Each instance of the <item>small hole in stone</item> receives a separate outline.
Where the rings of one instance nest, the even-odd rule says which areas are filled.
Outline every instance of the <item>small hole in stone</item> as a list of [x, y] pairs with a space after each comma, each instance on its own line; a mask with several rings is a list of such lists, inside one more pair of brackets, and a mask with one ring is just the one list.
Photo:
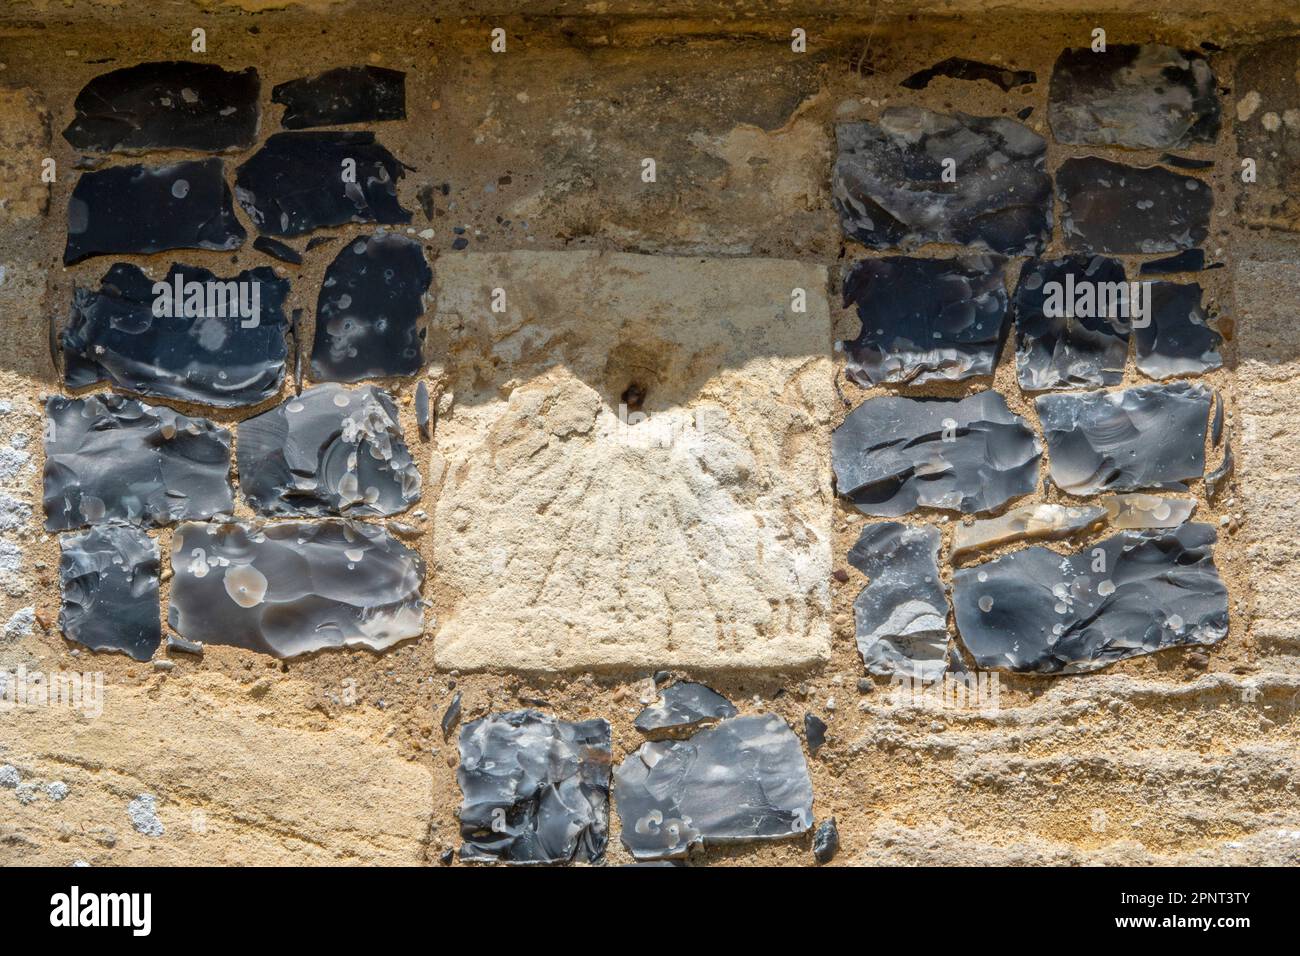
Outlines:
[[621, 396], [621, 402], [629, 412], [641, 410], [646, 394], [646, 389], [641, 385], [635, 382], [631, 382], [623, 392]]

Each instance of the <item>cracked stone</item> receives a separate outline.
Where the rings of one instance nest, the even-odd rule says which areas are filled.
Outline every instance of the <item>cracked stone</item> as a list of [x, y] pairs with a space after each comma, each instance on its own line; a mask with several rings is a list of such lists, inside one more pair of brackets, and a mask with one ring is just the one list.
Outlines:
[[935, 77], [947, 77], [955, 79], [975, 81], [984, 80], [994, 84], [1006, 92], [1014, 88], [1034, 84], [1037, 80], [1036, 72], [1028, 70], [1016, 70], [959, 57], [950, 57], [929, 68], [913, 73], [899, 84], [907, 89], [917, 90], [926, 88]]
[[368, 237], [359, 237], [345, 246], [327, 268], [318, 299], [315, 337], [311, 354], [312, 375], [318, 380], [352, 382], [367, 378], [415, 375], [422, 365], [425, 332], [418, 323], [425, 310], [424, 297], [434, 278], [419, 242], [397, 234], [381, 232]]
[[939, 573], [937, 557], [941, 541], [939, 529], [928, 525], [913, 528], [894, 521], [866, 525], [848, 555], [848, 562], [870, 579], [854, 601], [857, 646], [867, 669], [871, 674], [908, 676], [927, 682], [941, 677], [946, 665], [948, 603]]
[[976, 521], [969, 525], [955, 524], [949, 558], [956, 563], [976, 553], [1014, 542], [1026, 540], [1059, 540], [1076, 534], [1099, 529], [1107, 523], [1108, 510], [1101, 507], [1048, 504], [1032, 504], [1011, 509], [1003, 515]]
[[1194, 499], [1172, 498], [1136, 493], [1103, 497], [1100, 501], [1106, 512], [1109, 526], [1118, 530], [1135, 530], [1173, 528], [1187, 521], [1195, 511], [1197, 503]]
[[610, 769], [612, 761], [610, 724], [602, 718], [570, 723], [528, 709], [489, 716], [467, 723], [460, 732], [457, 780], [464, 798], [459, 812], [462, 860], [524, 864], [552, 864], [572, 861], [599, 862], [607, 846]]
[[956, 380], [981, 375], [991, 375], [1007, 331], [1007, 296], [1003, 279], [1003, 257], [982, 255], [948, 259], [893, 257], [860, 260], [849, 269], [843, 284], [843, 305], [854, 305], [862, 326], [856, 339], [842, 343], [848, 357], [845, 374], [865, 388], [883, 382], [919, 384], [935, 380]]
[[667, 729], [693, 728], [716, 720], [736, 716], [737, 710], [726, 698], [702, 684], [684, 681], [680, 681], [659, 690], [660, 700], [644, 709], [635, 717], [634, 726], [644, 733]]
[[269, 137], [261, 149], [236, 169], [236, 198], [261, 233], [290, 238], [324, 227], [356, 223], [404, 224], [411, 221], [411, 213], [398, 205], [397, 183], [406, 168], [369, 132], [327, 132], [280, 132]]
[[1210, 187], [1195, 177], [1180, 175], [1158, 166], [1134, 167], [1094, 157], [1067, 158], [1057, 172], [1057, 188], [1062, 204], [1062, 232], [1068, 248], [1079, 252], [1116, 254], [1176, 252], [1202, 244], [1207, 237], [1213, 198]]
[[247, 148], [254, 143], [258, 127], [260, 83], [256, 69], [228, 71], [212, 63], [169, 61], [144, 63], [95, 76], [79, 93], [74, 103], [76, 116], [63, 135], [74, 148], [98, 153], [168, 149], [208, 152]]
[[[206, 269], [173, 263], [164, 281], [171, 287], [198, 282], [207, 290], [215, 283], [239, 296], [248, 289], [245, 299], [206, 298], [194, 309], [179, 306], [185, 299], [174, 296], [174, 316], [155, 316], [155, 281], [134, 264], [117, 263], [104, 276], [98, 290], [78, 287], [74, 290], [72, 315], [62, 337], [65, 382], [72, 390], [105, 382], [139, 394], [226, 408], [257, 404], [278, 393], [285, 374], [287, 320], [283, 307], [290, 285], [266, 266], [244, 271], [232, 278], [218, 277]], [[254, 285], [259, 308], [252, 310]], [[245, 319], [238, 305], [249, 305]]]
[[851, 500], [865, 514], [894, 518], [922, 506], [971, 513], [995, 509], [1014, 497], [1032, 492], [1036, 486], [1041, 446], [1027, 422], [1010, 411], [1001, 395], [985, 390], [958, 401], [887, 396], [869, 399], [852, 411], [832, 434], [832, 463], [838, 492]]
[[1128, 349], [1129, 328], [1116, 305], [1129, 297], [1124, 268], [1120, 261], [1096, 256], [1069, 256], [1054, 260], [1030, 259], [1023, 264], [1010, 309], [1015, 320], [1017, 377], [1022, 390], [1038, 391], [1118, 384], [1122, 380]]
[[115, 394], [77, 399], [54, 397], [46, 399], [44, 498], [47, 531], [113, 522], [159, 527], [183, 519], [206, 519], [233, 512], [230, 478], [231, 432], [204, 419], [190, 418], [165, 407], [153, 407]]
[[1213, 644], [1228, 633], [1227, 593], [1213, 562], [1214, 529], [1208, 525], [1190, 523], [1167, 531], [1127, 532], [1108, 538], [1069, 558], [1042, 547], [1030, 547], [954, 573], [953, 600], [961, 640], [980, 668], [1047, 674], [1070, 674], [1094, 671], [1116, 661], [1188, 644]]
[[333, 68], [316, 75], [277, 84], [272, 91], [272, 102], [286, 106], [281, 125], [286, 129], [294, 130], [315, 127], [405, 119], [405, 72], [371, 65]]
[[1128, 491], [1155, 489], [1186, 491], [1185, 480], [1202, 476], [1205, 464], [1204, 446], [1212, 393], [1202, 386], [1179, 382], [1167, 385], [1145, 386], [1114, 392], [1042, 395], [1035, 400], [1049, 450], [1051, 481], [1072, 495], [1086, 495], [1106, 491]]
[[1148, 282], [1150, 301], [1150, 323], [1134, 326], [1137, 368], [1144, 374], [1157, 380], [1176, 376], [1197, 375], [1222, 366], [1223, 360], [1219, 350], [1223, 340], [1221, 335], [1211, 327], [1202, 305], [1202, 287], [1197, 283], [1184, 284], [1162, 281]]
[[[984, 118], [960, 114], [946, 115], [915, 107], [889, 107], [878, 122], [843, 123], [836, 127], [839, 154], [833, 172], [833, 202], [846, 235], [876, 249], [932, 242], [964, 244], [1003, 254], [1038, 254], [1051, 236], [1052, 183], [1045, 170], [1046, 141], [1024, 125], [1003, 117]], [[944, 159], [955, 161], [955, 182], [945, 182]]]
[[812, 828], [812, 788], [805, 757], [797, 736], [779, 716], [767, 714], [729, 718], [684, 740], [649, 741], [624, 760], [614, 771], [614, 798], [621, 822], [621, 841], [638, 860], [681, 858], [692, 848], [788, 838]]
[[388, 393], [369, 385], [350, 390], [334, 383], [311, 388], [266, 412], [243, 421], [238, 426], [238, 466], [241, 490], [253, 509], [262, 515], [394, 515], [409, 508], [420, 497], [421, 477], [405, 443], [394, 402]]
[[121, 651], [137, 661], [148, 661], [161, 642], [161, 627], [158, 614], [160, 562], [158, 544], [141, 530], [120, 526], [104, 526], [79, 534], [61, 535], [59, 573], [62, 601], [58, 624], [65, 637], [95, 651]]
[[187, 641], [242, 647], [284, 659], [339, 646], [381, 651], [423, 633], [423, 607], [420, 593], [425, 573], [421, 557], [375, 525], [337, 520], [315, 522], [183, 524], [174, 532], [171, 556], [172, 576], [168, 622]]
[[1059, 143], [1075, 145], [1116, 146], [1138, 149], [1181, 149], [1215, 142], [1220, 129], [1221, 109], [1216, 89], [1217, 80], [1207, 60], [1198, 53], [1155, 44], [1138, 45], [1112, 44], [1102, 53], [1086, 47], [1066, 49], [1057, 59], [1050, 84], [1048, 115], [1053, 134]]
[[181, 248], [229, 251], [241, 247], [247, 234], [235, 215], [230, 190], [225, 180], [223, 162], [217, 158], [158, 166], [132, 165], [113, 166], [80, 175], [68, 205], [68, 233], [63, 259], [66, 266], [97, 255], [152, 253]]

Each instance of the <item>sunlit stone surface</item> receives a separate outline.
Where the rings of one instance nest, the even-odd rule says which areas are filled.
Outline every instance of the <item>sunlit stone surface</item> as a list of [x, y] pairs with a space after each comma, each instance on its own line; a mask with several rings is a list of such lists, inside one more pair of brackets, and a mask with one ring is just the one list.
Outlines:
[[643, 732], [647, 732], [665, 729], [688, 728], [736, 715], [737, 710], [726, 698], [702, 684], [685, 681], [678, 681], [660, 690], [660, 700], [647, 707], [635, 718], [634, 726]]
[[1195, 499], [1166, 497], [1135, 493], [1103, 497], [1100, 501], [1107, 513], [1107, 521], [1110, 527], [1119, 530], [1171, 528], [1180, 525], [1191, 517], [1197, 506]]
[[1065, 49], [1057, 59], [1051, 80], [1048, 118], [1057, 142], [1076, 145], [1119, 146], [1137, 149], [1171, 149], [1214, 143], [1220, 128], [1221, 113], [1214, 72], [1201, 54], [1156, 44], [1140, 45], [1110, 44], [1100, 53], [1088, 47]]
[[55, 397], [46, 400], [44, 499], [47, 530], [64, 530], [81, 526], [117, 522], [158, 527], [182, 519], [205, 519], [234, 510], [229, 476], [231, 451], [230, 432], [204, 419], [186, 417], [166, 407], [154, 407], [121, 396], [107, 395], [78, 399]]
[[68, 234], [63, 260], [67, 266], [96, 255], [151, 253], [180, 248], [228, 251], [241, 247], [247, 234], [235, 215], [221, 159], [180, 162], [162, 166], [124, 165], [83, 173], [75, 184], [68, 208]]
[[[1117, 384], [1122, 379], [1128, 348], [1128, 323], [1116, 306], [1121, 283], [1126, 281], [1123, 265], [1117, 260], [1095, 256], [1070, 256], [1054, 260], [1031, 259], [1023, 263], [1011, 307], [1016, 329], [1016, 361], [1019, 386], [1026, 391], [1052, 390]], [[1105, 303], [1098, 294], [1107, 293]]]
[[376, 525], [330, 519], [318, 522], [182, 524], [173, 535], [171, 562], [173, 574], [167, 621], [186, 640], [240, 647], [286, 658], [330, 648], [348, 647], [382, 651], [403, 640], [419, 636], [423, 628], [423, 608], [420, 595], [425, 570], [419, 556]]
[[349, 389], [331, 383], [308, 389], [267, 412], [241, 422], [238, 428], [238, 461], [241, 491], [255, 511], [269, 515], [390, 515], [405, 510], [419, 498], [421, 479], [403, 438], [394, 403], [388, 393], [371, 386]]
[[1071, 250], [1089, 253], [1159, 253], [1183, 250], [1203, 243], [1207, 236], [1213, 199], [1210, 186], [1195, 177], [1180, 175], [1158, 166], [1136, 167], [1094, 157], [1067, 158], [1056, 173], [1057, 190], [1063, 205], [1061, 225], [1066, 245]]
[[1198, 283], [1183, 284], [1159, 281], [1150, 283], [1151, 313], [1149, 324], [1134, 327], [1137, 368], [1147, 376], [1158, 379], [1199, 374], [1222, 366], [1223, 360], [1219, 350], [1223, 340], [1221, 335], [1211, 326], [1201, 303], [1203, 290]]
[[839, 493], [849, 498], [863, 513], [892, 518], [925, 507], [973, 513], [994, 509], [1014, 497], [1032, 492], [1036, 486], [1041, 446], [1027, 422], [1010, 411], [1001, 395], [987, 390], [958, 401], [887, 396], [869, 399], [850, 413], [832, 435], [832, 463]]
[[620, 817], [622, 841], [638, 860], [650, 860], [685, 856], [690, 848], [793, 837], [811, 828], [813, 792], [804, 755], [797, 736], [780, 717], [770, 714], [729, 718], [682, 741], [648, 741], [619, 765], [614, 774], [615, 804]]
[[984, 255], [949, 259], [894, 257], [861, 260], [852, 266], [844, 278], [843, 305], [854, 304], [862, 327], [856, 339], [843, 343], [848, 356], [845, 374], [865, 387], [884, 382], [919, 384], [934, 380], [952, 380], [991, 374], [1007, 330], [1007, 301], [1001, 257]]
[[120, 651], [139, 661], [149, 660], [162, 640], [159, 613], [159, 546], [142, 531], [114, 525], [60, 537], [59, 577], [62, 595], [59, 628], [66, 637], [95, 651]]
[[272, 89], [272, 102], [286, 106], [281, 123], [284, 128], [292, 129], [405, 119], [405, 74], [400, 71], [369, 65], [331, 69], [313, 76], [280, 83]]
[[356, 223], [408, 223], [412, 214], [397, 203], [397, 183], [406, 168], [367, 131], [343, 132], [281, 132], [270, 136], [260, 150], [236, 169], [236, 198], [260, 232], [281, 237], [297, 236], [322, 227]]
[[459, 812], [462, 845], [460, 855], [463, 860], [528, 864], [601, 861], [607, 844], [610, 767], [612, 763], [610, 726], [603, 718], [569, 723], [534, 711], [525, 710], [493, 715], [467, 723], [460, 732], [457, 780], [464, 798]]
[[1211, 391], [1201, 386], [1178, 382], [1169, 385], [1140, 387], [1117, 392], [1043, 395], [1035, 401], [1049, 449], [1051, 480], [1065, 491], [1077, 495], [1148, 489], [1186, 490], [1184, 480], [1202, 477], [1205, 464], [1204, 444], [1211, 401]]
[[866, 525], [848, 555], [848, 562], [868, 576], [869, 582], [854, 601], [857, 646], [868, 671], [880, 675], [898, 674], [927, 681], [939, 678], [946, 667], [948, 601], [938, 572], [937, 557], [942, 535], [933, 526], [911, 527], [895, 521]]
[[[1008, 118], [940, 114], [916, 106], [885, 108], [879, 123], [861, 122], [838, 124], [836, 131], [839, 153], [833, 172], [832, 195], [845, 235], [878, 249], [932, 242], [964, 244], [1004, 254], [1037, 254], [1051, 236], [1052, 183], [1045, 170], [1046, 141], [1027, 127]], [[945, 171], [945, 158], [956, 163]]]
[[178, 275], [183, 283], [235, 285], [235, 300], [252, 305], [252, 284], [256, 283], [258, 309], [245, 319], [227, 298], [218, 309], [209, 310], [205, 296], [202, 308], [189, 309], [182, 300], [168, 317], [154, 315], [154, 281], [136, 265], [117, 263], [105, 274], [98, 290], [75, 288], [71, 318], [62, 334], [65, 380], [69, 388], [80, 388], [104, 382], [144, 395], [227, 408], [256, 404], [278, 393], [285, 373], [287, 319], [282, 307], [290, 285], [264, 266], [226, 278], [194, 266], [173, 264], [163, 280], [173, 289]]
[[351, 382], [367, 378], [414, 375], [421, 368], [424, 331], [418, 323], [425, 310], [424, 297], [434, 277], [419, 243], [402, 235], [383, 232], [355, 239], [343, 247], [327, 269], [318, 300], [315, 337], [311, 352], [312, 375], [319, 380]]
[[1081, 532], [1099, 529], [1106, 523], [1108, 511], [1104, 508], [1089, 506], [1072, 506], [1039, 503], [1013, 508], [1002, 515], [965, 524], [955, 524], [950, 553], [952, 561], [959, 561], [978, 552], [1021, 540], [1058, 540]]
[[256, 138], [259, 114], [258, 101], [260, 86], [257, 70], [228, 71], [211, 63], [169, 61], [144, 63], [96, 76], [80, 91], [74, 104], [76, 116], [63, 135], [75, 149], [98, 152], [180, 149], [203, 152], [250, 147]]
[[1067, 559], [1047, 548], [1033, 547], [958, 571], [954, 575], [953, 600], [960, 637], [979, 667], [1048, 674], [1082, 673], [1100, 668], [1115, 661], [1177, 646], [1214, 643], [1226, 635], [1228, 624], [1227, 593], [1213, 562], [1214, 529], [1206, 524], [1185, 524], [1171, 531], [1129, 532], [1110, 537]]

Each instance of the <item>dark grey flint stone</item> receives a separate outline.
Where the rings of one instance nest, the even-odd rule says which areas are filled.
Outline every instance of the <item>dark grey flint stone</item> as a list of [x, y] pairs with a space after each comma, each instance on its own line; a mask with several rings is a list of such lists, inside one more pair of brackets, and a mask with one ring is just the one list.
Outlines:
[[1158, 281], [1149, 283], [1150, 305], [1150, 323], [1134, 327], [1137, 368], [1150, 378], [1163, 379], [1181, 375], [1196, 375], [1222, 366], [1223, 362], [1219, 349], [1223, 341], [1221, 335], [1208, 324], [1208, 318], [1201, 305], [1202, 287], [1195, 283], [1185, 284]]
[[405, 74], [400, 71], [368, 65], [332, 69], [313, 76], [280, 83], [272, 89], [272, 101], [287, 107], [281, 123], [284, 128], [293, 130], [314, 127], [405, 119]]
[[825, 744], [828, 725], [814, 714], [806, 713], [804, 717], [804, 731], [809, 753], [814, 757]]
[[282, 242], [267, 236], [258, 236], [253, 243], [253, 247], [257, 250], [263, 252], [289, 264], [298, 265], [303, 263], [302, 255], [294, 248]]
[[665, 729], [688, 728], [736, 715], [737, 710], [726, 698], [702, 684], [684, 681], [680, 681], [660, 690], [660, 700], [642, 710], [635, 719], [634, 726], [643, 733]]
[[879, 675], [900, 675], [927, 681], [941, 677], [946, 665], [948, 603], [938, 570], [937, 557], [941, 542], [940, 530], [932, 526], [910, 527], [895, 521], [866, 525], [848, 555], [848, 562], [868, 577], [869, 582], [854, 601], [857, 645], [868, 672]]
[[694, 847], [786, 838], [806, 831], [812, 826], [812, 788], [800, 740], [779, 716], [767, 715], [731, 717], [684, 740], [650, 741], [626, 758], [614, 771], [614, 796], [621, 823], [621, 840], [638, 860], [683, 857]]
[[822, 864], [830, 862], [838, 852], [840, 845], [839, 835], [835, 818], [831, 817], [820, 824], [814, 833], [812, 852], [817, 863]]
[[1141, 263], [1139, 271], [1141, 275], [1154, 275], [1201, 271], [1205, 268], [1205, 252], [1201, 249], [1189, 249], [1169, 257], [1157, 260], [1152, 260]]
[[68, 233], [63, 260], [68, 266], [96, 255], [150, 253], [183, 248], [229, 251], [241, 247], [247, 234], [236, 218], [221, 159], [211, 159], [158, 166], [132, 165], [114, 166], [80, 175], [68, 205]]
[[1041, 446], [1025, 420], [1011, 412], [1000, 394], [985, 390], [958, 401], [887, 396], [869, 399], [850, 413], [832, 435], [832, 463], [839, 493], [849, 498], [865, 514], [894, 518], [922, 506], [971, 513], [993, 510], [1013, 498], [1035, 490]]
[[[398, 205], [397, 183], [406, 168], [368, 132], [330, 132], [275, 133], [262, 148], [236, 170], [236, 199], [261, 232], [280, 237], [297, 236], [319, 228], [354, 223], [408, 223], [412, 214]], [[348, 178], [348, 161], [355, 163], [355, 176]]]
[[381, 651], [423, 632], [423, 609], [420, 593], [425, 573], [421, 557], [377, 526], [334, 519], [314, 522], [181, 524], [173, 536], [171, 559], [173, 572], [168, 619], [170, 626], [188, 640], [245, 648], [285, 658], [341, 646]]
[[1230, 437], [1224, 447], [1224, 456], [1218, 465], [1207, 473], [1205, 477], [1205, 486], [1207, 497], [1211, 502], [1215, 502], [1222, 491], [1226, 489], [1235, 471], [1235, 460]]
[[1063, 144], [1127, 147], [1137, 149], [1177, 149], [1214, 142], [1220, 129], [1221, 113], [1214, 72], [1201, 54], [1156, 44], [1142, 45], [1112, 44], [1102, 53], [1085, 47], [1066, 49], [1057, 59], [1050, 84], [1048, 116], [1055, 139]]
[[460, 720], [462, 712], [462, 694], [457, 691], [444, 711], [440, 723], [444, 740]]
[[[1044, 168], [1046, 141], [1019, 122], [1003, 117], [983, 118], [960, 114], [946, 115], [915, 107], [888, 107], [878, 123], [860, 122], [837, 125], [838, 153], [833, 176], [833, 202], [846, 235], [876, 249], [932, 242], [965, 244], [1004, 254], [1037, 254], [1052, 235], [1052, 184]], [[956, 162], [955, 182], [944, 182], [944, 159]]]
[[1087, 495], [1107, 491], [1131, 491], [1147, 489], [1186, 490], [1185, 479], [1202, 477], [1205, 464], [1204, 444], [1211, 401], [1211, 391], [1201, 386], [1178, 382], [1167, 385], [1145, 386], [1121, 391], [1042, 395], [1035, 400], [1049, 450], [1051, 481], [1072, 495]]
[[161, 642], [161, 629], [158, 612], [160, 559], [157, 543], [140, 530], [119, 526], [106, 526], [83, 533], [60, 536], [61, 551], [59, 573], [62, 598], [59, 625], [65, 637], [96, 651], [121, 651], [138, 661], [149, 660]]
[[46, 399], [44, 498], [47, 530], [65, 530], [82, 526], [118, 522], [155, 527], [186, 519], [206, 519], [233, 511], [232, 491], [229, 479], [231, 447], [229, 431], [203, 419], [190, 418], [164, 407], [154, 407], [114, 394], [81, 399], [53, 397]]
[[431, 416], [430, 398], [426, 383], [422, 379], [417, 385], [415, 396], [415, 410], [417, 427], [422, 438], [427, 441], [431, 436], [430, 424]]
[[854, 304], [862, 326], [857, 338], [843, 343], [848, 356], [846, 375], [866, 388], [883, 382], [920, 384], [934, 380], [954, 380], [992, 373], [1007, 330], [1007, 298], [1003, 278], [1003, 257], [977, 255], [950, 259], [895, 257], [860, 260], [850, 268], [844, 280], [843, 305]]
[[985, 80], [998, 86], [1005, 92], [1017, 87], [1033, 84], [1037, 79], [1036, 73], [1028, 70], [1016, 70], [959, 57], [950, 57], [929, 68], [914, 73], [900, 83], [904, 88], [917, 90], [926, 88], [934, 78], [942, 76], [960, 80]]
[[1174, 529], [1124, 533], [1104, 540], [1069, 558], [1042, 547], [1027, 548], [970, 568], [960, 569], [954, 574], [954, 609], [961, 639], [980, 668], [1049, 674], [1068, 674], [1092, 671], [1122, 659], [1189, 644], [1212, 644], [1226, 635], [1228, 626], [1227, 593], [1213, 562], [1214, 529], [1208, 525], [1189, 522]]
[[[1129, 334], [1127, 321], [1119, 315], [1099, 315], [1117, 309], [1102, 309], [1096, 293], [1103, 287], [1113, 290], [1126, 281], [1124, 267], [1119, 261], [1098, 256], [1070, 256], [1054, 260], [1030, 259], [1022, 266], [1011, 309], [1015, 321], [1017, 376], [1020, 387], [1027, 391], [1053, 390], [1118, 384], [1122, 379], [1127, 355]], [[1071, 289], [1084, 291], [1092, 297], [1090, 301], [1080, 301], [1078, 292], [1072, 297], [1065, 294]]]
[[403, 438], [396, 407], [388, 393], [368, 385], [351, 390], [335, 384], [321, 384], [239, 424], [237, 452], [241, 491], [253, 509], [263, 515], [341, 515], [390, 516], [408, 508], [419, 499], [421, 477]]
[[343, 248], [327, 269], [318, 300], [315, 337], [311, 355], [312, 374], [317, 380], [351, 382], [369, 378], [415, 375], [423, 363], [424, 330], [418, 324], [424, 309], [424, 296], [434, 278], [418, 242], [401, 235], [381, 232], [369, 237], [358, 237]]
[[186, 314], [190, 309], [178, 309], [173, 317], [153, 315], [155, 281], [134, 265], [117, 262], [105, 275], [98, 291], [79, 287], [74, 290], [72, 315], [62, 337], [65, 360], [65, 381], [69, 388], [81, 388], [104, 382], [139, 394], [226, 408], [257, 404], [278, 393], [285, 374], [287, 320], [283, 308], [290, 284], [267, 267], [244, 271], [231, 278], [218, 277], [206, 269], [173, 263], [164, 281], [174, 290], [178, 275], [184, 283], [236, 283], [247, 291], [244, 301], [251, 305], [251, 283], [257, 283], [259, 307], [256, 317], [245, 319], [224, 300], [210, 313], [205, 302], [199, 314]]
[[1057, 172], [1057, 189], [1063, 204], [1062, 229], [1068, 249], [1090, 253], [1161, 253], [1178, 251], [1200, 245], [1207, 236], [1213, 197], [1209, 186], [1195, 177], [1181, 175], [1159, 167], [1134, 167], [1092, 157], [1066, 159]]
[[96, 76], [81, 91], [74, 102], [76, 117], [62, 135], [75, 149], [97, 152], [179, 149], [210, 152], [249, 147], [255, 140], [258, 126], [260, 82], [255, 68], [231, 72], [211, 63], [169, 61], [143, 63]]
[[577, 858], [588, 863], [602, 860], [607, 843], [610, 768], [612, 761], [610, 724], [602, 718], [570, 723], [529, 709], [488, 716], [468, 723], [460, 730], [457, 780], [464, 797], [459, 814], [462, 844], [461, 860], [526, 864], [565, 863]]

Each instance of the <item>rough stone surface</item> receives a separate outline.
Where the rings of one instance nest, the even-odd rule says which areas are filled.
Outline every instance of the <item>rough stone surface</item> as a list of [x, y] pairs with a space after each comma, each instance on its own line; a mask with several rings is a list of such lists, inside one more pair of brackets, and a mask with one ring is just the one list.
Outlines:
[[39, 218], [45, 214], [49, 206], [50, 186], [36, 174], [48, 153], [51, 137], [50, 116], [42, 96], [33, 89], [0, 89], [0, 206], [7, 221], [14, 224]]
[[[827, 590], [830, 569], [827, 419], [831, 396], [826, 274], [819, 268], [768, 260], [723, 262], [596, 254], [519, 253], [508, 255], [454, 255], [441, 257], [432, 354], [447, 354], [454, 405], [438, 423], [430, 494], [436, 496], [434, 603], [439, 607], [438, 658], [443, 667], [597, 668], [612, 665], [773, 667], [823, 659], [828, 651]], [[645, 396], [639, 412], [618, 411], [632, 385]], [[493, 287], [509, 289], [507, 313], [489, 311]], [[794, 287], [807, 290], [808, 312], [789, 312]]]
[[1238, 182], [1236, 208], [1249, 224], [1300, 232], [1300, 40], [1293, 37], [1253, 45], [1242, 52], [1238, 61], [1233, 94], [1234, 100], [1233, 115], [1238, 158], [1254, 160], [1256, 180], [1250, 183]]

